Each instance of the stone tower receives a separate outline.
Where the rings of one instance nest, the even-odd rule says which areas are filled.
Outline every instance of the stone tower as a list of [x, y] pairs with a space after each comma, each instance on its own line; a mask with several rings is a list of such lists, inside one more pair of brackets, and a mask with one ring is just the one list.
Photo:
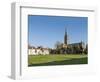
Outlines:
[[64, 40], [63, 48], [67, 48], [68, 46], [67, 39], [68, 41], [67, 37], [68, 39], [67, 35], [67, 31], [65, 27], [65, 31]]
[[67, 45], [67, 32], [65, 27], [65, 31], [64, 40], [64, 44]]

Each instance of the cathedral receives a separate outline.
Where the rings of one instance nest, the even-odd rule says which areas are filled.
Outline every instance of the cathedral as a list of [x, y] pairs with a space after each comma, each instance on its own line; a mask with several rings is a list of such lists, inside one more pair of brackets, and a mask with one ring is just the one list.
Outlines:
[[77, 43], [73, 43], [69, 44], [68, 39], [67, 29], [65, 29], [64, 38], [64, 39], [63, 43], [56, 45], [58, 46], [54, 49], [39, 47], [37, 47], [37, 48], [33, 46], [28, 45], [28, 49], [29, 55], [43, 55], [56, 54], [54, 55], [58, 54], [60, 55], [61, 54], [83, 54], [83, 53], [87, 54], [87, 45], [85, 45], [85, 43], [81, 41]]
[[56, 49], [57, 50], [59, 50], [55, 52], [58, 54], [79, 54], [84, 53], [86, 46], [85, 48], [85, 43], [81, 41], [77, 43], [73, 43], [69, 44], [68, 42], [68, 38], [67, 29], [65, 29], [64, 40], [64, 42], [58, 45]]

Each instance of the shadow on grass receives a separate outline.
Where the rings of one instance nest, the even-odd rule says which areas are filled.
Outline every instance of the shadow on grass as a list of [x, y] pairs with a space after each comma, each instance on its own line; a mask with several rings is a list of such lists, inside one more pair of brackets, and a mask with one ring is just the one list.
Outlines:
[[88, 58], [78, 58], [76, 59], [66, 60], [60, 61], [56, 61], [44, 63], [34, 64], [28, 65], [29, 67], [34, 66], [43, 66], [56, 65], [67, 65], [80, 64], [88, 64]]

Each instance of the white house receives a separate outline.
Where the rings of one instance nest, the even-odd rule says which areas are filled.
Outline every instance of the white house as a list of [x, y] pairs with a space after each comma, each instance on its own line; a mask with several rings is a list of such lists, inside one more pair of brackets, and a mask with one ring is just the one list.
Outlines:
[[37, 48], [33, 47], [29, 47], [28, 52], [29, 55], [48, 55], [49, 53], [49, 49], [47, 48], [40, 48], [42, 47]]

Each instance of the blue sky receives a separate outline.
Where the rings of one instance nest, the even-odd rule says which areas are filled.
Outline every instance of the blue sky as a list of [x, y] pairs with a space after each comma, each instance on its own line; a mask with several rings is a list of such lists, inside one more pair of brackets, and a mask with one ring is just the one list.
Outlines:
[[87, 36], [88, 32], [87, 34], [88, 30], [87, 32], [88, 26], [88, 18], [86, 17], [77, 17], [61, 16], [49, 16], [33, 15], [29, 15], [28, 18], [28, 41], [30, 45], [37, 47], [37, 46], [41, 46], [45, 47], [54, 48], [55, 43], [58, 41], [63, 43], [65, 31], [65, 27], [67, 30], [68, 38], [68, 42], [71, 43], [76, 43], [81, 41], [81, 40], [86, 43], [87, 43]]

